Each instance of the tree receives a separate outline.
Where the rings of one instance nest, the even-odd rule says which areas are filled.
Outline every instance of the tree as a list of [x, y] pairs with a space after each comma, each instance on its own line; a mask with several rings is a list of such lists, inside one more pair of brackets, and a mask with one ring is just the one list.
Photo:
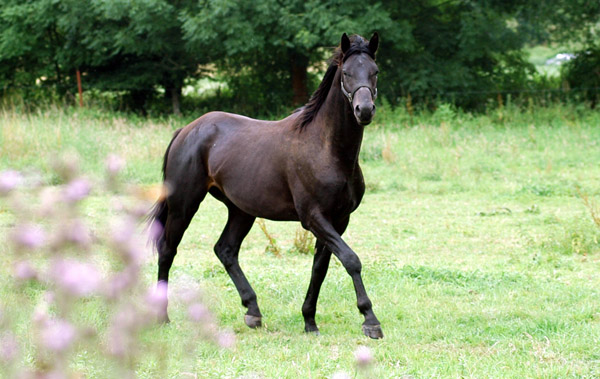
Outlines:
[[198, 75], [198, 65], [205, 62], [201, 58], [186, 51], [179, 14], [189, 5], [190, 1], [144, 0], [131, 1], [73, 0], [54, 1], [50, 0], [31, 0], [24, 2], [16, 0], [5, 0], [0, 15], [0, 62], [5, 67], [0, 74], [5, 85], [22, 85], [31, 86], [43, 79], [46, 84], [64, 88], [72, 81], [75, 70], [80, 69], [84, 75], [86, 87], [113, 91], [117, 90], [131, 92], [139, 107], [144, 107], [144, 100], [156, 92], [156, 87], [163, 87], [166, 98], [170, 98], [174, 113], [180, 113], [180, 100], [184, 79]]
[[57, 85], [62, 89], [66, 79], [63, 62], [59, 61], [61, 48], [64, 44], [64, 39], [58, 28], [57, 21], [60, 13], [60, 9], [56, 2], [46, 0], [38, 1], [21, 2], [17, 0], [5, 0], [0, 10], [0, 85], [5, 88], [18, 86], [35, 87], [37, 83]]
[[247, 102], [252, 111], [259, 111], [259, 107], [271, 107], [283, 104], [299, 104], [308, 100], [309, 66], [320, 63], [325, 59], [323, 48], [337, 46], [343, 31], [368, 35], [380, 26], [392, 22], [379, 2], [366, 7], [363, 1], [352, 0], [340, 1], [293, 0], [284, 2], [277, 0], [256, 0], [252, 2], [241, 2], [233, 0], [210, 0], [203, 2], [202, 7], [184, 15], [185, 38], [192, 51], [207, 52], [226, 74], [225, 78], [241, 100]]
[[503, 1], [455, 1], [439, 0], [411, 1], [383, 0], [366, 5], [361, 1], [297, 1], [258, 0], [251, 3], [228, 0], [208, 0], [192, 14], [184, 14], [185, 37], [191, 49], [211, 52], [215, 61], [226, 74], [225, 78], [234, 90], [240, 103], [251, 102], [251, 112], [256, 113], [257, 107], [275, 104], [301, 103], [308, 98], [307, 84], [310, 80], [310, 67], [324, 59], [323, 48], [337, 45], [342, 31], [367, 35], [377, 30], [381, 32], [382, 44], [378, 59], [382, 74], [380, 78], [380, 92], [393, 103], [397, 103], [400, 98], [411, 95], [414, 101], [442, 100], [451, 101], [466, 107], [476, 107], [486, 96], [526, 87], [534, 67], [527, 63], [521, 51], [525, 39], [514, 22], [516, 13], [523, 4], [531, 5], [528, 0]]
[[441, 1], [431, 0], [416, 2], [384, 1], [384, 8], [390, 12], [391, 19], [398, 20], [391, 28], [382, 30], [382, 45], [378, 59], [381, 67], [381, 91], [392, 103], [396, 103], [403, 97], [410, 95], [413, 101], [441, 100], [472, 108], [482, 104], [487, 96], [520, 88], [526, 85], [533, 68], [524, 58], [521, 51], [524, 39], [511, 23], [515, 9], [505, 2], [479, 1]]

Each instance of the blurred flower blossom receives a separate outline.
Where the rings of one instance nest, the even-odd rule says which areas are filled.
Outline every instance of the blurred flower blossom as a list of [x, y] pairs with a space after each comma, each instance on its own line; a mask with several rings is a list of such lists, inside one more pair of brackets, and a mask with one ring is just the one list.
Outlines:
[[6, 332], [0, 335], [0, 361], [9, 362], [14, 361], [17, 357], [19, 349], [19, 345], [17, 340], [15, 336], [10, 332]]
[[77, 202], [83, 199], [88, 196], [91, 190], [91, 185], [88, 180], [81, 178], [72, 180], [70, 183], [68, 183], [64, 190], [64, 197], [66, 202], [72, 203]]
[[111, 232], [111, 239], [117, 244], [122, 245], [126, 245], [130, 243], [135, 233], [136, 228], [136, 224], [135, 220], [131, 217], [125, 217], [118, 220], [112, 225]]
[[167, 299], [167, 283], [163, 281], [159, 281], [154, 289], [151, 289], [148, 293], [146, 297], [146, 303], [150, 309], [153, 314], [158, 315], [162, 313], [166, 309], [168, 300]]
[[77, 244], [83, 247], [88, 247], [91, 242], [91, 237], [89, 229], [81, 219], [75, 219], [68, 223], [65, 232], [65, 237], [67, 241]]
[[[125, 161], [116, 155], [106, 158], [106, 188], [115, 193], [106, 200], [112, 212], [122, 215], [109, 228], [93, 233], [81, 207], [73, 206], [90, 195], [93, 182], [80, 177], [77, 158], [68, 156], [56, 163], [57, 174], [66, 184], [62, 186], [42, 187], [42, 181], [33, 184], [29, 172], [26, 176], [16, 171], [0, 172], [0, 196], [8, 195], [17, 224], [10, 233], [9, 238], [15, 247], [13, 256], [9, 257], [8, 266], [16, 280], [20, 281], [33, 280], [54, 291], [46, 291], [40, 296], [31, 315], [32, 327], [35, 331], [35, 341], [23, 341], [23, 351], [38, 350], [46, 354], [34, 354], [32, 362], [26, 362], [33, 368], [18, 367], [17, 377], [31, 377], [56, 378], [77, 377], [79, 373], [70, 373], [70, 360], [75, 353], [74, 344], [80, 340], [89, 339], [93, 343], [106, 340], [106, 345], [101, 350], [126, 371], [140, 359], [143, 342], [140, 338], [143, 329], [154, 323], [153, 312], [159, 317], [167, 308], [167, 285], [162, 281], [151, 291], [144, 291], [146, 280], [142, 274], [142, 259], [148, 255], [144, 245], [144, 236], [140, 235], [138, 225], [149, 209], [148, 198], [140, 195], [145, 191], [131, 186], [119, 186], [117, 174], [124, 168]], [[194, 278], [184, 283], [184, 302], [190, 319], [200, 324], [187, 335], [190, 340], [201, 338], [212, 341], [225, 349], [235, 345], [235, 333], [228, 331], [219, 333], [213, 316], [202, 300]], [[113, 316], [104, 330], [77, 317], [79, 298], [98, 294], [94, 300], [103, 303]], [[20, 345], [11, 330], [12, 319], [4, 316], [0, 307], [0, 364], [11, 361], [18, 366]], [[104, 277], [102, 270], [93, 264], [96, 251], [104, 252], [103, 248], [113, 249], [120, 260], [116, 265], [120, 271], [112, 271]], [[156, 221], [147, 231], [153, 240], [162, 234], [163, 226]], [[27, 249], [35, 249], [44, 254], [24, 258]], [[76, 259], [82, 251], [86, 252], [85, 258]], [[88, 249], [93, 244], [100, 249]], [[103, 226], [105, 220], [97, 220]]]
[[368, 347], [364, 346], [359, 346], [354, 353], [356, 364], [360, 367], [366, 367], [370, 365], [373, 361], [373, 355], [371, 351]]
[[23, 181], [23, 176], [19, 172], [12, 170], [8, 170], [6, 171], [0, 172], [0, 195], [4, 195], [7, 194], [15, 188], [19, 186]]
[[148, 236], [150, 241], [157, 241], [158, 239], [161, 235], [164, 229], [162, 223], [158, 221], [155, 221], [149, 226], [148, 231]]
[[28, 261], [20, 261], [15, 264], [13, 269], [13, 273], [16, 279], [23, 281], [34, 279], [37, 277], [37, 273]]
[[208, 321], [210, 318], [210, 313], [208, 309], [203, 304], [199, 303], [192, 303], [188, 308], [188, 316], [192, 321], [197, 322]]
[[52, 215], [56, 212], [57, 204], [59, 201], [59, 194], [55, 188], [49, 187], [45, 187], [40, 193], [40, 206], [39, 211], [41, 215], [47, 217]]
[[129, 265], [124, 270], [113, 275], [106, 283], [104, 290], [104, 294], [107, 298], [112, 299], [116, 299], [120, 295], [127, 289], [133, 285], [138, 279], [139, 271], [137, 267]]
[[88, 263], [84, 263], [70, 260], [59, 260], [54, 263], [50, 269], [50, 275], [57, 285], [66, 292], [76, 296], [88, 296], [97, 290], [101, 282], [101, 277], [100, 273], [96, 267]]
[[44, 230], [38, 225], [28, 224], [23, 224], [15, 228], [13, 232], [13, 240], [17, 245], [19, 247], [31, 249], [39, 248], [45, 243], [46, 239], [46, 234]]
[[110, 154], [107, 158], [105, 162], [106, 164], [106, 168], [109, 174], [114, 175], [115, 175], [122, 170], [125, 165], [125, 160], [121, 157], [118, 155], [114, 154]]
[[135, 310], [132, 306], [128, 305], [126, 307], [118, 311], [114, 316], [108, 330], [108, 349], [111, 355], [119, 357], [124, 357], [128, 354], [132, 353], [132, 345], [135, 341], [134, 334], [145, 324], [141, 314]]
[[228, 349], [232, 349], [235, 345], [236, 338], [234, 333], [230, 331], [225, 331], [227, 332], [220, 332], [217, 338], [217, 342], [220, 347]]
[[76, 336], [76, 331], [75, 327], [66, 321], [58, 319], [49, 321], [42, 329], [40, 335], [41, 337], [41, 344], [49, 350], [56, 352], [62, 352], [68, 349], [72, 344]]
[[134, 218], [130, 216], [126, 216], [116, 222], [112, 225], [110, 238], [113, 244], [126, 263], [139, 263], [145, 255], [145, 251], [136, 231], [137, 224]]

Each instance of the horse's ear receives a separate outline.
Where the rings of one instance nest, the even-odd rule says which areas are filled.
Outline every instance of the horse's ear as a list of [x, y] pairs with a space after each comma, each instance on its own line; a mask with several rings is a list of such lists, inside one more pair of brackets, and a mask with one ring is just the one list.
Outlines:
[[368, 47], [371, 52], [373, 55], [374, 56], [378, 48], [379, 42], [379, 36], [377, 32], [374, 32], [374, 33], [369, 42]]
[[344, 33], [341, 38], [341, 45], [342, 53], [344, 54], [349, 50], [351, 43], [349, 38], [346, 33]]

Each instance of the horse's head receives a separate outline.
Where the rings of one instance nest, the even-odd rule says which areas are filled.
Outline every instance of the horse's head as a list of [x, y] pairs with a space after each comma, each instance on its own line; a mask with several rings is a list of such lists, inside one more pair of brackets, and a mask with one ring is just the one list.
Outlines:
[[375, 62], [375, 53], [378, 47], [379, 39], [378, 34], [374, 33], [369, 42], [358, 36], [351, 42], [349, 37], [344, 33], [341, 40], [341, 48], [343, 55], [341, 66], [341, 87], [342, 91], [348, 100], [358, 123], [363, 126], [370, 123], [375, 113], [376, 108], [374, 101], [377, 96], [377, 84], [378, 68]]

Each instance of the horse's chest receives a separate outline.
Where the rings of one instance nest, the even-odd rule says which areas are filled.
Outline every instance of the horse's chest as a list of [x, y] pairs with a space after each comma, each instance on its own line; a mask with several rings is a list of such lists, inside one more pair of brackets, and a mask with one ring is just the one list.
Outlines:
[[358, 207], [364, 193], [364, 183], [361, 175], [360, 177], [353, 177], [341, 178], [324, 186], [324, 192], [329, 194], [327, 203], [328, 203], [330, 209], [336, 213], [350, 213]]

